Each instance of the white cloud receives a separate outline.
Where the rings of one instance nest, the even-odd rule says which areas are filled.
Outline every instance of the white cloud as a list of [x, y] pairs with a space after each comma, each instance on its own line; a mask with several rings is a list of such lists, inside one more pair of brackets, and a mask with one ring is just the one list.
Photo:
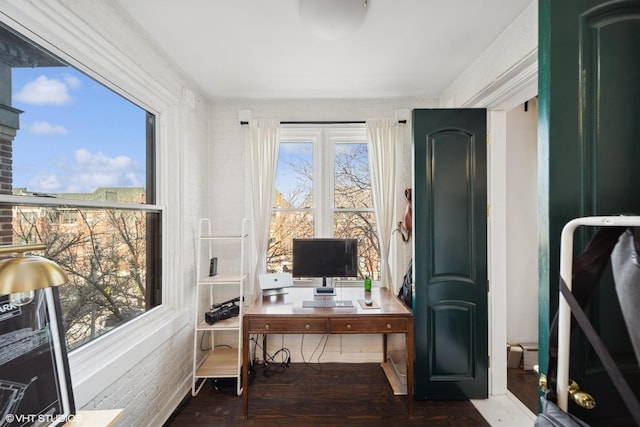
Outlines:
[[108, 171], [113, 172], [126, 170], [132, 167], [133, 161], [132, 159], [126, 156], [122, 156], [110, 157], [100, 152], [96, 153], [91, 153], [85, 149], [79, 149], [74, 153], [74, 157], [77, 167], [82, 169], [87, 168], [93, 171]]
[[47, 122], [35, 122], [30, 125], [28, 129], [30, 133], [41, 135], [67, 135], [69, 132], [64, 126], [60, 125], [52, 125]]
[[27, 186], [27, 190], [38, 192], [55, 193], [60, 191], [64, 187], [56, 174], [49, 173], [45, 172], [39, 172], [30, 179]]
[[144, 170], [137, 162], [126, 156], [116, 156], [112, 157], [100, 152], [93, 153], [86, 149], [79, 149], [74, 152], [71, 158], [57, 159], [51, 163], [52, 167], [51, 171], [43, 171], [36, 174], [29, 182], [27, 187], [29, 191], [56, 193], [89, 193], [100, 187], [144, 187]]
[[65, 74], [63, 77], [64, 82], [66, 83], [69, 88], [73, 88], [73, 89], [77, 88], [81, 86], [81, 80], [79, 79], [75, 76], [69, 74]]
[[82, 185], [84, 192], [92, 191], [96, 188], [101, 187], [120, 187], [143, 186], [137, 177], [137, 173], [141, 172], [139, 164], [129, 157], [123, 155], [112, 157], [100, 152], [93, 153], [85, 149], [79, 149], [74, 152], [73, 162], [65, 168], [68, 173], [68, 182]]
[[14, 95], [15, 100], [29, 104], [40, 105], [67, 105], [73, 100], [69, 92], [69, 84], [57, 79], [51, 79], [43, 75], [41, 75], [33, 81], [26, 83], [18, 93]]

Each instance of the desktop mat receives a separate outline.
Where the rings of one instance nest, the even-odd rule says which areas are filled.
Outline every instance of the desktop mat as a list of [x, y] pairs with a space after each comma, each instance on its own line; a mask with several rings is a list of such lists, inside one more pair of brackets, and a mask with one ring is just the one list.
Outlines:
[[367, 306], [364, 299], [358, 299], [358, 302], [362, 309], [380, 309], [380, 306], [377, 300], [372, 300], [372, 304], [371, 306]]

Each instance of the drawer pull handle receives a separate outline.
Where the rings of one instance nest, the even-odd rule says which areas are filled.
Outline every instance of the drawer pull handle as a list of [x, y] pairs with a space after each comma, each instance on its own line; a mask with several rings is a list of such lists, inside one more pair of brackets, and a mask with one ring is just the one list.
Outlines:
[[347, 330], [351, 330], [352, 328], [351, 324], [347, 324], [346, 327]]
[[308, 324], [306, 324], [305, 327], [306, 330], [309, 330], [310, 329], [310, 325]]
[[390, 324], [385, 325], [387, 326], [387, 329], [391, 329], [392, 327], [392, 325]]
[[270, 325], [269, 324], [265, 324], [264, 328], [265, 330], [269, 330], [270, 329]]

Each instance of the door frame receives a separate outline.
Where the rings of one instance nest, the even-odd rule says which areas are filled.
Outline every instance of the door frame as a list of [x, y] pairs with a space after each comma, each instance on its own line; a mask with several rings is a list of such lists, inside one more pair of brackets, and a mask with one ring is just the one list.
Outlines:
[[490, 285], [488, 297], [489, 347], [490, 364], [489, 371], [489, 396], [507, 395], [507, 355], [506, 351], [507, 339], [507, 267], [501, 260], [505, 259], [507, 252], [507, 208], [506, 185], [507, 156], [506, 113], [517, 106], [538, 95], [538, 52], [537, 47], [525, 55], [523, 59], [512, 66], [498, 78], [467, 101], [452, 108], [487, 108], [488, 150], [487, 154], [488, 168], [488, 193], [489, 215], [487, 223], [488, 231], [488, 276]]

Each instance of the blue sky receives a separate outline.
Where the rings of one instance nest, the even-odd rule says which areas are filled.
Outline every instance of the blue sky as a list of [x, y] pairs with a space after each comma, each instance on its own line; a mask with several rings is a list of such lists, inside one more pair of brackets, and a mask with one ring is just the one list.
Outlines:
[[13, 187], [26, 187], [28, 191], [54, 193], [81, 192], [91, 192], [100, 187], [122, 187], [145, 186], [145, 111], [70, 66], [44, 68], [13, 68], [12, 106], [25, 112], [20, 115], [20, 127], [13, 145]]
[[[275, 184], [277, 191], [281, 192], [286, 200], [295, 206], [301, 206], [311, 190], [311, 182], [306, 178], [298, 173], [291, 163], [295, 163], [299, 165], [305, 162], [310, 164], [312, 160], [313, 147], [311, 142], [295, 142], [293, 143], [281, 143], [279, 146], [279, 154], [278, 167]], [[304, 187], [307, 191], [300, 192]]]
[[[306, 177], [297, 170], [304, 164], [311, 165], [313, 161], [313, 142], [303, 140], [296, 142], [282, 142], [279, 146], [279, 155], [276, 179], [276, 190], [283, 194], [285, 200], [297, 207], [302, 207], [312, 189], [312, 180], [316, 176]], [[363, 182], [368, 180], [368, 156], [366, 145], [349, 143], [339, 143], [332, 144], [335, 164], [331, 168], [326, 164], [322, 165], [325, 169], [325, 173], [331, 172], [341, 174], [341, 170], [337, 171], [333, 168], [340, 168], [344, 164], [350, 173], [359, 176], [358, 181]], [[343, 185], [355, 184], [349, 181], [349, 173], [341, 177], [348, 180], [340, 182]]]

